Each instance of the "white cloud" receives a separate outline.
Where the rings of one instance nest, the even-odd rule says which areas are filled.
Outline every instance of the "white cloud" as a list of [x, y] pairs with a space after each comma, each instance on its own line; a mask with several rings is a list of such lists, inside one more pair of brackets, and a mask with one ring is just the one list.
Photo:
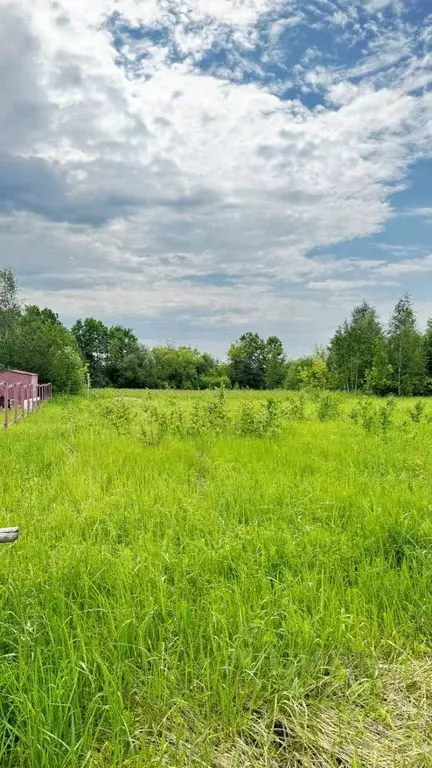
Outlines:
[[388, 6], [392, 6], [397, 12], [401, 12], [404, 8], [402, 0], [366, 0], [365, 7], [369, 10], [375, 12], [380, 11], [388, 7]]
[[[170, 0], [94, 0], [89, 6], [82, 0], [1, 2], [0, 54], [2, 109], [0, 116], [0, 247], [25, 281], [26, 295], [41, 298], [70, 314], [103, 312], [152, 317], [175, 311], [215, 323], [282, 317], [287, 297], [278, 285], [334, 293], [370, 287], [370, 276], [342, 275], [360, 270], [348, 260], [313, 259], [309, 251], [380, 231], [392, 213], [388, 195], [403, 179], [411, 162], [426, 153], [430, 136], [431, 103], [427, 94], [411, 92], [406, 83], [408, 73], [424, 78], [430, 65], [423, 59], [414, 60], [412, 35], [394, 31], [369, 50], [354, 69], [320, 67], [304, 74], [303, 83], [327, 92], [328, 104], [312, 111], [298, 101], [286, 102], [273, 93], [274, 83], [264, 84], [261, 61], [247, 61], [248, 72], [256, 71], [256, 82], [240, 83], [246, 67], [241, 57], [260, 39], [276, 46], [283, 31], [303, 22], [299, 4], [267, 0], [198, 0], [193, 4]], [[167, 31], [165, 37], [124, 35], [115, 49], [108, 22], [117, 10], [121, 23]], [[217, 75], [199, 70], [199, 59], [216, 41], [232, 53], [232, 60]], [[328, 2], [326, 20], [345, 26], [356, 21], [358, 10]], [[394, 82], [380, 88], [373, 73], [398, 63], [410, 56]], [[365, 269], [385, 274], [387, 267], [370, 263]], [[213, 274], [226, 278], [226, 284], [211, 283]], [[384, 7], [374, 2], [374, 13]]]
[[376, 271], [385, 275], [399, 275], [423, 273], [432, 271], [432, 253], [423, 257], [412, 259], [402, 260], [395, 262], [389, 262], [379, 266]]
[[408, 215], [414, 216], [431, 217], [432, 217], [432, 207], [421, 207], [423, 208], [410, 209], [412, 210], [408, 211]]

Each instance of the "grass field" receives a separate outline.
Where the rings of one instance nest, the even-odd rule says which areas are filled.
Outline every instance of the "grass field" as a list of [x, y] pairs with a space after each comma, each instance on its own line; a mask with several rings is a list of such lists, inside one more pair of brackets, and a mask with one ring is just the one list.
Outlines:
[[0, 435], [2, 469], [0, 526], [20, 525], [20, 541], [0, 549], [0, 768], [145, 768], [149, 766], [229, 768], [324, 766], [432, 766], [432, 401], [382, 401], [330, 395], [307, 396], [288, 393], [204, 393], [94, 392], [89, 399], [58, 399]]

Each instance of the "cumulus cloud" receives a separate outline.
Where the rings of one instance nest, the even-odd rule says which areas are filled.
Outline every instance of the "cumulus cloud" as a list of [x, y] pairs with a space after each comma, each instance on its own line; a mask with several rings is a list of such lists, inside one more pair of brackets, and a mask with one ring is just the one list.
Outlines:
[[[311, 66], [308, 44], [295, 60], [282, 58], [286, 33], [298, 44], [297, 31], [313, 19], [296, 0], [198, 0], [193, 5], [179, 0], [95, 0], [89, 5], [82, 0], [2, 0], [0, 38], [0, 247], [23, 280], [27, 296], [62, 306], [70, 316], [85, 313], [127, 313], [139, 317], [183, 316], [202, 325], [254, 323], [264, 316], [278, 325], [288, 302], [297, 309], [302, 301], [316, 308], [316, 292], [325, 291], [344, 310], [343, 291], [368, 289], [383, 264], [362, 266], [347, 259], [314, 258], [314, 251], [380, 232], [393, 214], [390, 196], [403, 185], [411, 163], [426, 157], [431, 145], [431, 103], [429, 94], [418, 85], [428, 81], [431, 63], [412, 23], [400, 19], [404, 9], [400, 3], [369, 2], [367, 15], [361, 3], [312, 3], [309, 12], [330, 30], [338, 25], [353, 35], [368, 34], [368, 42], [354, 64]], [[282, 83], [296, 80], [298, 92], [284, 97]], [[388, 5], [394, 16], [390, 30], [379, 18]], [[323, 97], [312, 106], [305, 96], [313, 89]], [[371, 277], [358, 274], [370, 269]]]

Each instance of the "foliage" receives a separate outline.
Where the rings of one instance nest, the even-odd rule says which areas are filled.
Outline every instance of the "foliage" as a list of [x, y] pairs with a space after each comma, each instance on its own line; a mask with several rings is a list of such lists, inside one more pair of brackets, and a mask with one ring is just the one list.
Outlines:
[[13, 342], [12, 333], [20, 314], [20, 308], [17, 282], [13, 271], [8, 267], [0, 268], [0, 367], [7, 367]]
[[378, 371], [373, 376], [370, 372], [373, 368], [376, 355], [383, 340], [383, 332], [375, 309], [368, 302], [364, 302], [353, 309], [350, 320], [338, 328], [329, 345], [328, 366], [337, 383], [338, 387], [347, 391], [356, 392], [370, 386]]
[[100, 387], [105, 385], [107, 381], [105, 370], [108, 352], [109, 335], [109, 331], [102, 321], [90, 317], [83, 320], [79, 320], [72, 326], [72, 333], [75, 339], [81, 354], [82, 358], [87, 364], [91, 382], [93, 387]]
[[311, 355], [296, 359], [288, 360], [286, 366], [284, 383], [285, 389], [293, 391], [302, 389], [302, 372], [312, 366], [316, 358]]
[[19, 299], [19, 291], [17, 281], [15, 275], [10, 267], [0, 268], [0, 312], [14, 311], [15, 312], [19, 311], [20, 306]]
[[266, 340], [264, 353], [265, 359], [265, 367], [264, 380], [265, 388], [269, 390], [277, 389], [283, 386], [286, 373], [286, 358], [283, 345], [279, 338], [275, 336], [271, 336]]
[[426, 393], [432, 393], [432, 319], [429, 319], [427, 323], [426, 330], [424, 338], [424, 360], [426, 372]]
[[54, 391], [59, 393], [70, 394], [78, 394], [83, 388], [84, 382], [85, 366], [79, 353], [73, 346], [66, 346], [54, 353], [52, 368], [52, 375], [51, 377]]
[[239, 386], [240, 388], [263, 389], [265, 384], [266, 364], [266, 346], [264, 340], [256, 333], [249, 332], [242, 335], [239, 340], [233, 343], [229, 349], [228, 353], [229, 363], [229, 375], [233, 386]]
[[392, 380], [392, 389], [399, 395], [406, 395], [420, 394], [424, 391], [426, 374], [424, 352], [424, 344], [422, 337], [417, 328], [416, 319], [411, 300], [407, 293], [396, 304], [389, 326], [388, 337], [389, 358], [393, 373]]
[[331, 419], [335, 419], [338, 417], [340, 408], [340, 403], [336, 394], [328, 392], [324, 392], [320, 397], [318, 404], [318, 408], [317, 413], [318, 419], [322, 421]]
[[1, 343], [3, 366], [38, 372], [40, 382], [52, 382], [56, 393], [78, 393], [82, 387], [84, 366], [73, 336], [63, 325], [56, 314], [48, 309], [41, 309], [31, 304], [22, 311], [18, 311], [9, 330], [8, 342]]
[[305, 366], [300, 369], [300, 375], [299, 373], [302, 388], [308, 389], [323, 390], [330, 388], [330, 377], [326, 362], [320, 359], [313, 359], [310, 365]]
[[[336, 331], [327, 347], [315, 347], [312, 355], [288, 360], [281, 340], [274, 335], [265, 340], [256, 332], [246, 332], [229, 347], [226, 363], [190, 346], [167, 344], [150, 348], [141, 343], [132, 329], [118, 324], [111, 327], [92, 317], [77, 320], [69, 333], [52, 310], [27, 307], [22, 311], [18, 298], [18, 288], [12, 271], [5, 267], [0, 273], [0, 366], [35, 370], [42, 381], [57, 379], [57, 390], [71, 391], [76, 389], [85, 364], [93, 387], [187, 390], [229, 389], [268, 390], [284, 389], [317, 391], [340, 390], [371, 395], [432, 395], [432, 319], [428, 323], [425, 334], [419, 332], [411, 300], [407, 294], [398, 301], [387, 329], [382, 326], [374, 307], [365, 301], [354, 308], [349, 318]], [[73, 381], [66, 385], [66, 369], [70, 371]], [[65, 359], [65, 370], [62, 375], [59, 370], [61, 359]], [[81, 355], [82, 361], [74, 354], [64, 350], [73, 350]]]
[[186, 389], [195, 389], [208, 388], [208, 385], [217, 385], [216, 361], [208, 354], [201, 354], [198, 350], [183, 346], [178, 348], [169, 345], [164, 347], [157, 347], [152, 350], [158, 377], [159, 386], [167, 388]]
[[389, 362], [389, 357], [387, 345], [384, 336], [376, 336], [373, 342], [372, 351], [372, 358], [370, 367], [365, 372], [364, 384], [363, 388], [365, 393], [370, 394], [384, 395], [391, 389], [391, 380], [393, 369]]

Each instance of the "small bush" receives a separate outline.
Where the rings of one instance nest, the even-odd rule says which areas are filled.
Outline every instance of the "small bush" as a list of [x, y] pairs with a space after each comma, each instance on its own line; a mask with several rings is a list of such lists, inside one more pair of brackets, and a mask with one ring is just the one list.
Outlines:
[[392, 419], [396, 403], [395, 398], [392, 397], [387, 399], [385, 403], [380, 408], [378, 412], [378, 423], [382, 433], [383, 437], [387, 437], [388, 430], [390, 429], [392, 423]]
[[358, 402], [350, 413], [350, 418], [356, 423], [363, 427], [366, 431], [371, 432], [376, 428], [378, 422], [377, 413], [372, 400], [369, 398], [364, 398]]
[[286, 401], [284, 411], [286, 416], [290, 419], [294, 421], [304, 421], [306, 418], [306, 395], [302, 392], [297, 395], [292, 396]]
[[329, 392], [324, 392], [321, 396], [318, 404], [317, 415], [320, 421], [336, 419], [339, 415], [340, 407], [340, 402], [336, 395]]
[[132, 407], [125, 399], [113, 398], [112, 399], [101, 402], [99, 411], [103, 418], [107, 420], [119, 433], [124, 433], [130, 426], [132, 419]]
[[425, 405], [423, 401], [417, 400], [414, 405], [409, 411], [410, 416], [413, 422], [420, 423], [425, 409]]

